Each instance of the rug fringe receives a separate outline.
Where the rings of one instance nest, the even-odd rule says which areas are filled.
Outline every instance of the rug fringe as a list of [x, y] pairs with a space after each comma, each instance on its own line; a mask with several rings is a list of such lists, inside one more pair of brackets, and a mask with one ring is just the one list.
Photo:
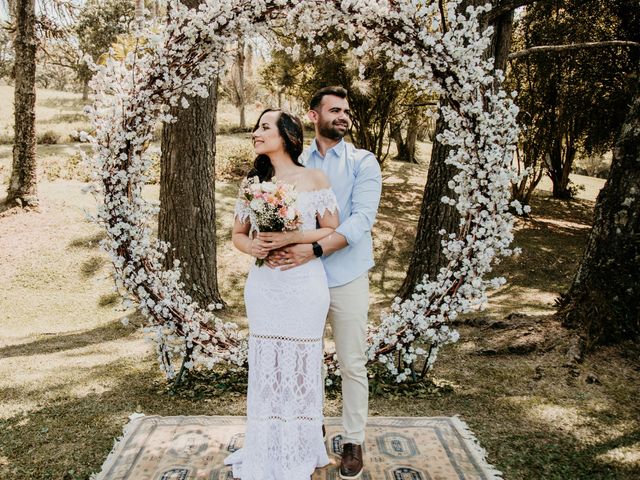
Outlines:
[[487, 452], [479, 443], [476, 437], [466, 423], [459, 416], [455, 415], [451, 417], [451, 418], [464, 439], [468, 441], [468, 446], [470, 447], [471, 453], [476, 459], [487, 476], [489, 480], [503, 480], [503, 473], [492, 465], [486, 460]]
[[122, 435], [114, 439], [114, 444], [111, 450], [103, 464], [100, 472], [91, 474], [88, 480], [102, 480], [117, 458], [117, 455], [121, 441], [126, 437], [134, 423], [140, 418], [145, 417], [146, 415], [142, 413], [135, 412], [128, 416], [129, 422], [124, 426]]

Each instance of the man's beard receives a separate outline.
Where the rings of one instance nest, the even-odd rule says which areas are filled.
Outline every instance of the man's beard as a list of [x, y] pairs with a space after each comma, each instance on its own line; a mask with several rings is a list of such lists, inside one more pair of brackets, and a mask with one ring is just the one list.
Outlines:
[[348, 124], [346, 124], [347, 128], [343, 131], [339, 130], [334, 123], [325, 122], [320, 124], [319, 128], [319, 132], [323, 137], [328, 138], [334, 140], [340, 140], [346, 135], [348, 128]]

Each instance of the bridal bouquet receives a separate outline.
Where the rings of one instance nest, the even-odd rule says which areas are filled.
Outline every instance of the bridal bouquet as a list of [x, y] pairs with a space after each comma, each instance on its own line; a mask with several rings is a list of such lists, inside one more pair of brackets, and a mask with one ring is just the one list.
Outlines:
[[[254, 176], [243, 181], [241, 188], [241, 197], [249, 211], [252, 227], [259, 232], [277, 232], [298, 230], [302, 223], [301, 213], [294, 207], [297, 196], [294, 185], [278, 182], [273, 177], [272, 181], [260, 182], [258, 177]], [[256, 265], [260, 266], [264, 264], [264, 259], [256, 259]]]

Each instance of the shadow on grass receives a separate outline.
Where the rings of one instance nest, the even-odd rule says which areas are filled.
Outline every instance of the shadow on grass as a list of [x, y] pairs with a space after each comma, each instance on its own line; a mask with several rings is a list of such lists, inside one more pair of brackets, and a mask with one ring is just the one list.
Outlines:
[[[472, 394], [455, 393], [444, 396], [432, 396], [425, 400], [412, 398], [409, 403], [395, 398], [392, 404], [377, 406], [377, 399], [372, 399], [370, 409], [381, 415], [412, 416], [417, 415], [434, 416], [443, 415], [448, 416], [459, 415], [466, 421], [481, 445], [487, 450], [489, 462], [504, 473], [504, 478], [511, 480], [560, 480], [587, 479], [592, 480], [617, 479], [632, 480], [637, 478], [640, 471], [639, 465], [613, 465], [597, 457], [615, 449], [636, 445], [640, 440], [640, 429], [605, 441], [592, 441], [587, 445], [579, 443], [571, 432], [547, 422], [531, 418], [527, 405], [516, 405], [503, 401], [504, 397], [479, 389]], [[505, 388], [500, 394], [509, 395], [509, 391]]]
[[[504, 275], [507, 279], [507, 285], [501, 294], [510, 289], [515, 292], [520, 288], [531, 290], [530, 297], [535, 301], [535, 292], [560, 294], [569, 286], [574, 274], [590, 233], [593, 202], [583, 200], [567, 201], [556, 200], [543, 195], [535, 195], [532, 199], [532, 218], [518, 220], [518, 225], [515, 229], [513, 247], [522, 247], [522, 253], [518, 256], [507, 258], [495, 267], [494, 273], [499, 276]], [[523, 300], [517, 294], [513, 296], [514, 303], [513, 307], [517, 310], [517, 303]]]
[[[151, 415], [243, 415], [245, 406], [244, 396], [219, 396], [195, 401], [162, 393], [162, 381], [153, 363], [145, 360], [142, 365], [121, 361], [90, 369], [91, 377], [103, 380], [111, 387], [102, 393], [90, 393], [80, 398], [66, 396], [42, 402], [44, 406], [23, 414], [0, 420], [0, 453], [3, 461], [0, 465], [0, 478], [80, 480], [99, 470], [116, 437], [120, 436], [130, 414], [140, 412]], [[634, 479], [639, 471], [635, 467], [612, 466], [597, 457], [614, 449], [633, 445], [640, 441], [640, 431], [635, 431], [601, 442], [596, 441], [587, 446], [579, 446], [571, 433], [555, 428], [547, 422], [532, 419], [525, 405], [515, 405], [482, 389], [472, 394], [455, 392], [442, 396], [433, 396], [405, 401], [401, 398], [388, 399], [371, 397], [371, 409], [377, 415], [405, 416], [461, 414], [489, 453], [489, 461], [505, 472], [505, 478], [514, 479]]]
[[416, 222], [419, 217], [424, 187], [423, 183], [412, 184], [410, 180], [417, 175], [417, 171], [422, 166], [396, 162], [393, 172], [388, 174], [388, 180], [383, 183], [383, 193], [378, 214], [378, 219], [382, 218], [395, 219], [402, 218], [404, 223], [411, 223]]
[[539, 216], [550, 217], [556, 219], [562, 219], [584, 224], [588, 226], [592, 225], [593, 217], [594, 201], [581, 199], [561, 200], [553, 198], [550, 193], [542, 191], [537, 191], [531, 200], [532, 216]]
[[95, 328], [90, 330], [74, 333], [52, 335], [24, 344], [7, 346], [0, 349], [0, 358], [19, 357], [52, 353], [85, 347], [91, 345], [115, 340], [126, 337], [132, 334], [132, 329], [123, 326], [119, 320]]
[[107, 261], [104, 257], [95, 255], [89, 258], [82, 263], [80, 267], [80, 271], [83, 279], [87, 279], [92, 277], [96, 275], [102, 268], [107, 262]]
[[386, 180], [383, 184], [384, 189], [374, 230], [374, 238], [375, 266], [371, 271], [372, 275], [371, 280], [372, 286], [384, 295], [394, 294], [400, 286], [406, 274], [406, 269], [410, 259], [416, 234], [416, 226], [420, 213], [424, 185], [421, 181], [417, 182], [411, 182], [417, 175], [420, 179], [425, 178], [422, 170], [426, 170], [426, 166], [407, 164], [400, 162], [389, 162], [384, 173]]
[[99, 242], [107, 237], [106, 233], [103, 229], [93, 234], [75, 239], [68, 244], [66, 248], [73, 248], [94, 249], [99, 248]]
[[[148, 415], [221, 415], [230, 413], [228, 402], [196, 402], [159, 393], [157, 385], [161, 378], [155, 364], [147, 361], [139, 371], [130, 362], [120, 361], [90, 369], [91, 376], [111, 385], [109, 389], [100, 393], [89, 393], [81, 398], [65, 396], [38, 402], [43, 407], [0, 421], [0, 478], [39, 480], [50, 479], [77, 480], [89, 478], [90, 474], [98, 471], [113, 445], [114, 439], [122, 435], [123, 426], [128, 422], [128, 416], [135, 412], [142, 412]], [[244, 411], [244, 402], [234, 400], [241, 405], [231, 412], [239, 416]]]

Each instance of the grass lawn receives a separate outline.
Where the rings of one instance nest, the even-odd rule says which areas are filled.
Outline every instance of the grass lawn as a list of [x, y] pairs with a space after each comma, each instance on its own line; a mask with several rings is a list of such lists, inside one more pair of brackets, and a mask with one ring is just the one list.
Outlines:
[[[118, 310], [107, 258], [96, 246], [103, 232], [85, 220], [84, 212], [96, 208], [92, 198], [81, 193], [82, 182], [66, 179], [65, 169], [75, 145], [55, 145], [38, 149], [43, 176], [39, 187], [42, 205], [38, 212], [0, 215], [0, 462], [0, 479], [86, 479], [100, 467], [131, 412], [166, 415], [244, 415], [245, 393], [199, 382], [190, 390], [171, 395], [158, 368], [153, 350], [136, 327], [138, 316], [126, 327], [119, 322], [127, 313]], [[629, 345], [603, 348], [577, 364], [566, 361], [573, 337], [552, 318], [554, 299], [568, 286], [587, 239], [595, 195], [604, 181], [576, 175], [573, 181], [586, 185], [581, 198], [570, 202], [555, 201], [542, 189], [534, 199], [531, 218], [518, 221], [515, 242], [524, 252], [497, 265], [496, 273], [507, 277], [509, 283], [491, 295], [487, 309], [459, 320], [460, 342], [443, 350], [433, 371], [434, 382], [443, 387], [432, 392], [384, 392], [371, 396], [370, 415], [393, 416], [461, 415], [488, 453], [488, 459], [510, 479], [635, 479], [640, 477], [640, 367], [637, 347]], [[404, 275], [414, 236], [427, 167], [387, 161], [384, 167], [384, 189], [379, 218], [374, 231], [376, 266], [372, 272], [372, 320], [388, 306]], [[245, 326], [242, 292], [250, 259], [234, 251], [229, 239], [236, 182], [220, 181], [217, 185], [220, 281], [223, 297], [231, 304], [224, 316]], [[327, 398], [325, 415], [340, 415], [340, 396]], [[10, 167], [10, 145], [0, 147], [0, 169]], [[221, 144], [241, 145], [243, 136], [221, 136]], [[144, 193], [150, 201], [157, 201], [158, 185], [149, 185]], [[47, 154], [61, 169], [56, 173], [42, 160]], [[421, 156], [428, 159], [428, 145], [421, 145]]]

